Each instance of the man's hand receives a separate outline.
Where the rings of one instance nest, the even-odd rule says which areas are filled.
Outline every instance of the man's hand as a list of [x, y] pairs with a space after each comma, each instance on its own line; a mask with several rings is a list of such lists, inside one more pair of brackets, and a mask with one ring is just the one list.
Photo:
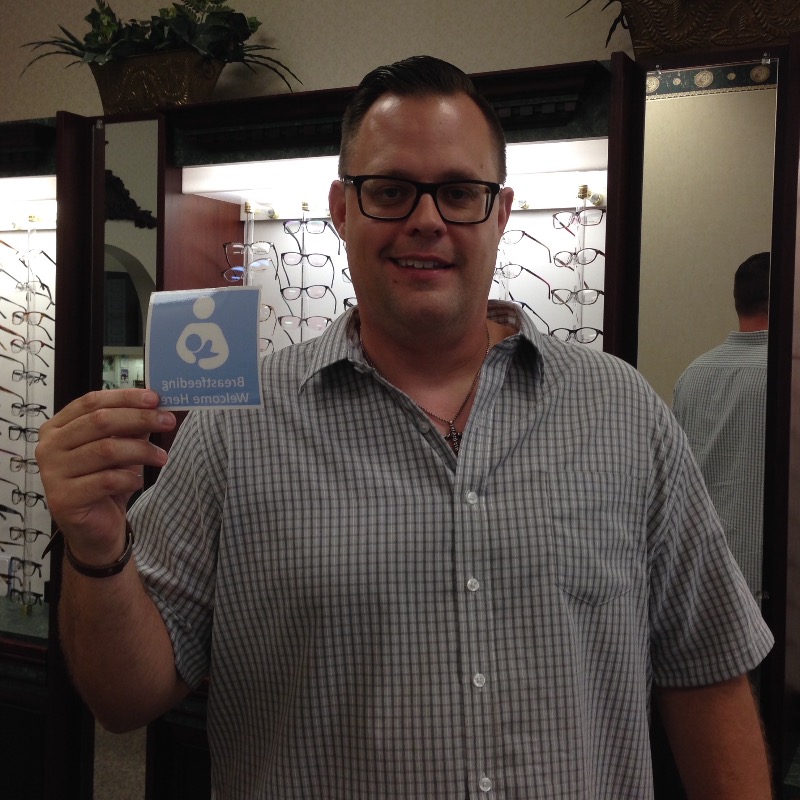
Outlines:
[[41, 426], [36, 456], [50, 512], [61, 528], [72, 551], [81, 562], [99, 565], [112, 563], [123, 550], [125, 510], [131, 495], [142, 486], [142, 465], [160, 467], [167, 461], [166, 453], [148, 441], [149, 434], [171, 430], [177, 424], [173, 413], [157, 409], [158, 397], [154, 391], [136, 389], [91, 392], [72, 402]]

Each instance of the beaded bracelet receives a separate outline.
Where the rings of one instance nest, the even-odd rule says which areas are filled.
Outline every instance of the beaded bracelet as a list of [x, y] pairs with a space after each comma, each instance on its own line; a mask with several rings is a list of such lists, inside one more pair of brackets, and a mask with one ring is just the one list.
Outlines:
[[[125, 547], [123, 553], [116, 561], [109, 565], [99, 567], [86, 564], [76, 558], [65, 541], [64, 548], [66, 558], [72, 568], [78, 573], [88, 577], [97, 578], [103, 578], [115, 575], [122, 571], [130, 559], [133, 551], [134, 537], [133, 532], [126, 518], [126, 532]], [[58, 528], [42, 554], [42, 558], [47, 554], [58, 536], [64, 536]]]

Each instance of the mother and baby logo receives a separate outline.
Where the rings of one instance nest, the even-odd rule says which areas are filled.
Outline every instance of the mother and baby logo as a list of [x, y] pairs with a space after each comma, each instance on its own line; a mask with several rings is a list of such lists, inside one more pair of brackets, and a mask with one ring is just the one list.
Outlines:
[[258, 310], [260, 306], [260, 289], [256, 287], [228, 287], [216, 289], [158, 292], [151, 295], [146, 338], [146, 384], [160, 394], [161, 406], [176, 410], [209, 407], [256, 407], [262, 404], [258, 344]]

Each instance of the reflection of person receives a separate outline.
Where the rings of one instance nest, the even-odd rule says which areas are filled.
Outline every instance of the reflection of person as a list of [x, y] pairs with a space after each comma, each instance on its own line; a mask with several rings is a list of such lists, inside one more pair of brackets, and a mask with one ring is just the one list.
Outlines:
[[210, 672], [208, 723], [216, 797], [523, 798], [653, 797], [647, 726], [652, 682], [693, 798], [767, 798], [769, 773], [747, 673], [768, 651], [772, 640], [725, 545], [723, 534], [677, 423], [636, 371], [609, 356], [544, 336], [512, 303], [487, 300], [499, 241], [511, 209], [502, 128], [460, 70], [424, 56], [377, 70], [365, 78], [344, 119], [340, 177], [329, 190], [332, 221], [344, 241], [358, 302], [315, 340], [277, 352], [262, 362], [265, 403], [259, 410], [192, 412], [183, 424], [159, 480], [129, 512], [137, 538], [136, 561], [107, 579], [85, 578], [86, 566], [113, 563], [125, 546], [125, 501], [140, 484], [137, 463], [161, 466], [167, 458], [143, 437], [174, 425], [151, 391], [92, 394], [73, 402], [42, 429], [37, 455], [50, 506], [68, 542], [61, 610], [63, 641], [77, 685], [103, 723], [121, 729], [141, 724], [167, 709]]
[[722, 344], [697, 358], [680, 377], [674, 389], [673, 412], [684, 429], [726, 533], [731, 551], [739, 564], [754, 596], [760, 597], [762, 582], [763, 492], [767, 366], [767, 339], [770, 268], [770, 254], [766, 252], [751, 256], [738, 267], [734, 280], [734, 302], [740, 329], [730, 333]]

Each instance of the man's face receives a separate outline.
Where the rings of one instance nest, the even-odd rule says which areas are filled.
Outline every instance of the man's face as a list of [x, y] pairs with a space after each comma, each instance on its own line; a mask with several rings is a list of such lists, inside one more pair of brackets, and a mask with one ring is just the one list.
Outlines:
[[[334, 225], [346, 243], [350, 269], [363, 326], [399, 336], [441, 330], [442, 325], [464, 330], [485, 319], [486, 303], [496, 260], [498, 242], [507, 222], [514, 193], [509, 188], [501, 191], [486, 222], [472, 225], [447, 224], [442, 219], [430, 195], [423, 195], [409, 218], [397, 221], [373, 220], [360, 213], [355, 188], [336, 181], [330, 189], [330, 208]], [[499, 182], [496, 151], [488, 125], [477, 106], [464, 94], [452, 96], [402, 97], [383, 95], [366, 113], [352, 147], [347, 168], [349, 175], [383, 175], [427, 182], [470, 179]]]

